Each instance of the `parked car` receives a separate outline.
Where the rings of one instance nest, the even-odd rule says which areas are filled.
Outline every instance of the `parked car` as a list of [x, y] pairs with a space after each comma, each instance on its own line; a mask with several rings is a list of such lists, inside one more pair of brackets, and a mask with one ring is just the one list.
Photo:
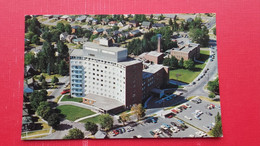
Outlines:
[[64, 89], [61, 93], [61, 94], [65, 94], [70, 92], [70, 89]]

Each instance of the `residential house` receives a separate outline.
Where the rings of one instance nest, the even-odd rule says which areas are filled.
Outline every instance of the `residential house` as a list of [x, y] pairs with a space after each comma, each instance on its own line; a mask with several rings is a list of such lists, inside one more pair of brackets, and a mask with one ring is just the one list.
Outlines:
[[51, 19], [53, 16], [54, 15], [43, 15], [43, 18]]
[[32, 65], [26, 65], [25, 67], [24, 76], [26, 77], [36, 75], [38, 73], [34, 68]]
[[131, 37], [135, 37], [141, 34], [141, 31], [137, 29], [137, 30], [130, 31], [130, 33], [129, 33]]
[[84, 44], [84, 42], [85, 42], [89, 39], [85, 38], [75, 38], [77, 39], [72, 39], [72, 42], [75, 44]]
[[93, 31], [94, 36], [95, 34], [99, 34], [103, 33], [104, 29], [102, 27], [101, 29], [97, 29]]
[[75, 21], [76, 17], [74, 16], [69, 16], [67, 20], [69, 22], [71, 22]]
[[107, 25], [109, 21], [110, 20], [106, 18], [102, 18], [101, 24], [103, 25]]
[[61, 41], [65, 41], [67, 37], [69, 34], [66, 32], [60, 34], [60, 39]]
[[95, 135], [94, 135], [96, 139], [102, 139], [107, 138], [107, 136], [106, 132], [100, 131], [101, 130], [97, 131]]
[[68, 21], [66, 20], [70, 17], [67, 15], [63, 15], [63, 16], [59, 18], [62, 20]]
[[53, 19], [55, 20], [59, 20], [62, 15], [53, 15]]
[[117, 21], [111, 21], [107, 24], [110, 26], [116, 26], [117, 25]]
[[129, 21], [129, 25], [132, 27], [138, 27], [139, 25], [140, 24], [136, 21], [134, 20], [130, 20], [132, 21]]
[[111, 33], [113, 34], [111, 35], [116, 36], [121, 33], [120, 31], [116, 30]]
[[76, 33], [76, 30], [82, 26], [76, 25], [74, 26], [72, 26], [72, 33]]
[[103, 32], [103, 36], [104, 35], [110, 36], [113, 31], [110, 27], [109, 29], [105, 29]]
[[156, 23], [152, 25], [152, 28], [156, 28], [154, 29], [160, 28], [166, 26], [164, 24], [160, 23]]
[[126, 22], [124, 21], [120, 21], [118, 24], [119, 27], [124, 27], [126, 24]]
[[145, 21], [143, 21], [141, 27], [143, 28], [150, 29], [151, 27], [151, 22]]
[[85, 22], [87, 17], [88, 16], [83, 15], [78, 17], [75, 19], [75, 21], [80, 22]]
[[97, 19], [93, 19], [92, 21], [92, 25], [97, 25], [98, 24], [98, 20]]
[[187, 22], [192, 22], [193, 20], [193, 18], [190, 17], [184, 20]]

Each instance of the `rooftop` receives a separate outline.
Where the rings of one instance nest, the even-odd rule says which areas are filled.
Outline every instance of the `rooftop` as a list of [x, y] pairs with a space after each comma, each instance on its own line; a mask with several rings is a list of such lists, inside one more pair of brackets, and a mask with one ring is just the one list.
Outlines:
[[147, 54], [147, 55], [151, 56], [160, 57], [158, 56], [162, 55], [164, 54], [156, 51], [152, 51], [148, 53]]
[[93, 105], [96, 107], [106, 110], [106, 111], [111, 110], [124, 105], [124, 104], [114, 99], [103, 96], [98, 95], [94, 94], [90, 94], [92, 93], [88, 94], [83, 98], [91, 99], [89, 100], [93, 100], [95, 101]]
[[143, 79], [147, 78], [151, 76], [155, 73], [162, 69], [163, 67], [163, 65], [153, 64], [148, 64], [144, 63], [144, 64], [147, 68], [146, 67], [143, 71]]

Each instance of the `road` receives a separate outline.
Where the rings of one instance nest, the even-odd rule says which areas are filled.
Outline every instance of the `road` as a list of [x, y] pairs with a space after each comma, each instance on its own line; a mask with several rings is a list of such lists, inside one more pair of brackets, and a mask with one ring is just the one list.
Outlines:
[[[49, 95], [55, 97], [48, 100], [49, 101], [54, 101], [57, 97], [61, 95], [61, 93], [65, 87], [66, 85], [67, 84], [68, 84], [70, 79], [69, 76], [65, 76], [58, 78], [59, 79], [59, 83], [64, 83], [57, 88], [59, 89], [51, 89], [47, 91], [51, 91], [53, 92]], [[51, 79], [48, 79], [47, 82], [51, 82]]]

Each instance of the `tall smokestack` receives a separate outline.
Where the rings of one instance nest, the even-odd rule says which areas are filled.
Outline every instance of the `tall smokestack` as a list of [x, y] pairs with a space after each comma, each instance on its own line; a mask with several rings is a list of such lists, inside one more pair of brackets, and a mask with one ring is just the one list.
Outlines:
[[160, 49], [161, 44], [160, 46], [161, 40], [161, 34], [157, 34], [158, 40], [158, 45], [157, 52], [161, 53], [159, 52], [161, 52], [161, 47]]

